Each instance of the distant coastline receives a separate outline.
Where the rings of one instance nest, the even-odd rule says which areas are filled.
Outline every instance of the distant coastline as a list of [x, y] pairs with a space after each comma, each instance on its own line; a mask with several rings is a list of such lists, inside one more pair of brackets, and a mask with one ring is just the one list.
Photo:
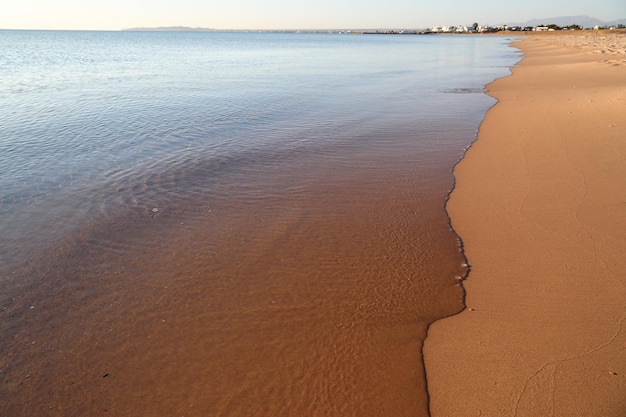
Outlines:
[[208, 28], [197, 27], [175, 26], [168, 26], [166, 27], [142, 27], [126, 28], [121, 31], [148, 31], [171, 32], [215, 32], [219, 30]]
[[457, 33], [465, 34], [478, 33], [547, 31], [576, 30], [593, 30], [606, 29], [613, 30], [626, 28], [626, 19], [618, 19], [610, 22], [606, 22], [587, 16], [570, 16], [541, 19], [535, 19], [521, 23], [494, 25], [481, 25], [477, 23], [470, 25], [448, 25], [417, 29], [388, 28], [348, 29], [220, 29], [200, 27], [176, 26], [146, 27], [123, 28], [122, 31], [169, 32], [240, 32], [263, 33], [315, 33], [338, 34], [389, 34], [412, 35], [418, 34]]
[[271, 33], [348, 33], [361, 34], [368, 33], [389, 34], [393, 33], [397, 34], [404, 33], [408, 33], [413, 34], [420, 33], [420, 31], [414, 30], [382, 29], [218, 29], [198, 27], [174, 26], [168, 26], [166, 27], [139, 27], [122, 29], [122, 31], [171, 32], [232, 32]]

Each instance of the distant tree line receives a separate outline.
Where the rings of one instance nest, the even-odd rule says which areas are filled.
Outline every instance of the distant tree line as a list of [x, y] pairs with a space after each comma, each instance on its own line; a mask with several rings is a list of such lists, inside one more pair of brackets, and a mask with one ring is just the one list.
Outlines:
[[[476, 21], [470, 26], [437, 26], [417, 33], [423, 34], [434, 33], [484, 33], [504, 31], [522, 31], [526, 32], [531, 31], [550, 31], [573, 30], [582, 30], [587, 29], [580, 25], [574, 24], [562, 27], [556, 24], [541, 25], [535, 26], [516, 26], [502, 25], [493, 27], [480, 25]], [[622, 24], [615, 26], [597, 26], [592, 29], [624, 29], [626, 25]], [[397, 32], [391, 31], [390, 33], [410, 33], [405, 31]], [[375, 32], [378, 33], [385, 33], [383, 32]]]
[[[581, 26], [577, 24], [572, 24], [567, 26], [561, 27], [555, 24], [550, 24], [546, 25], [543, 25], [543, 26], [553, 30], [582, 30], [585, 29]], [[626, 26], [623, 24], [619, 24], [615, 27], [619, 29], [624, 29]], [[599, 29], [610, 29], [610, 27], [606, 26], [600, 26]], [[523, 29], [527, 31], [527, 28]]]

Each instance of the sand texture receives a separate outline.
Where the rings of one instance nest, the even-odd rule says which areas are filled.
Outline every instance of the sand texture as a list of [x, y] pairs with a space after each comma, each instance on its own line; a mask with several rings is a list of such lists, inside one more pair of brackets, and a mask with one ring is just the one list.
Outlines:
[[478, 139], [455, 170], [457, 185], [447, 206], [453, 226], [462, 239], [471, 269], [466, 286], [466, 311], [432, 325], [424, 347], [432, 417], [507, 416], [626, 416], [626, 52], [626, 34], [578, 34], [566, 36], [529, 36], [513, 44], [524, 52], [524, 58], [510, 76], [498, 80], [488, 86], [489, 93], [500, 101], [488, 113], [480, 129]]

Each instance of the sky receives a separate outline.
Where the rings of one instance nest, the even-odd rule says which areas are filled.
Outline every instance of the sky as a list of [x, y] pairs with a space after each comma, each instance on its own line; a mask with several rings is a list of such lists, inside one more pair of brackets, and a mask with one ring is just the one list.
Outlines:
[[223, 29], [360, 29], [394, 28], [419, 29], [435, 26], [479, 23], [492, 25], [521, 22], [536, 18], [587, 15], [606, 21], [626, 18], [626, 0], [621, 0], [0, 0], [0, 29], [116, 30], [134, 27], [184, 26]]

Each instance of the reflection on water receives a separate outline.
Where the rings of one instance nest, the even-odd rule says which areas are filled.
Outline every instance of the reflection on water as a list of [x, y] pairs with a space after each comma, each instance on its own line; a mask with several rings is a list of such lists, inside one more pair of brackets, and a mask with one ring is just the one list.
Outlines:
[[463, 50], [462, 62], [502, 62], [503, 41], [481, 38], [382, 37], [264, 34], [169, 34], [1, 32], [20, 70], [3, 74], [15, 82], [6, 84], [0, 131], [2, 180], [1, 215], [0, 371], [2, 411], [11, 416], [49, 415], [324, 416], [425, 416], [429, 411], [420, 349], [428, 323], [462, 308], [462, 291], [454, 277], [464, 274], [458, 242], [449, 228], [442, 205], [453, 181], [450, 169], [474, 136], [478, 124], [491, 100], [478, 93], [461, 99], [442, 90], [477, 89], [496, 75], [490, 66], [440, 73]]

